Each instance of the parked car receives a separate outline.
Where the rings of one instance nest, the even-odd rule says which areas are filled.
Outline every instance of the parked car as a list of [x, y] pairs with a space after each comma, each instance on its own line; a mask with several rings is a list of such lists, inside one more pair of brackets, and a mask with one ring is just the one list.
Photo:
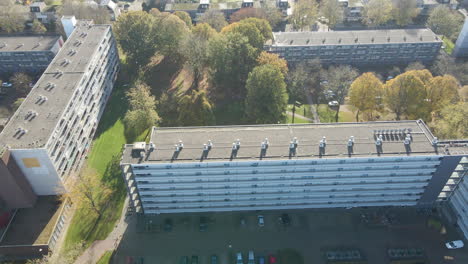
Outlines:
[[456, 241], [452, 241], [448, 242], [445, 244], [448, 249], [456, 249], [463, 248], [464, 246], [464, 244], [462, 240], [454, 240]]
[[211, 262], [209, 263], [214, 264], [218, 264], [218, 256], [216, 255], [212, 255], [211, 258]]
[[189, 260], [188, 256], [185, 256], [181, 257], [181, 259], [179, 263], [180, 264], [189, 264]]
[[329, 104], [328, 105], [331, 107], [338, 106], [339, 105], [338, 101], [331, 101], [327, 103]]
[[252, 250], [248, 252], [248, 264], [255, 264], [254, 252]]
[[271, 255], [269, 255], [268, 258], [269, 264], [274, 264], [278, 263], [277, 258], [275, 256]]
[[194, 255], [193, 255], [191, 259], [191, 264], [198, 264], [198, 256]]
[[258, 225], [259, 227], [263, 227], [265, 224], [264, 220], [264, 216], [262, 215], [258, 215]]
[[205, 217], [200, 217], [199, 231], [201, 232], [205, 232], [207, 230], [208, 224], [208, 219]]
[[242, 254], [240, 251], [238, 254], [237, 252], [236, 264], [243, 264], [242, 258]]
[[164, 231], [167, 232], [173, 231], [172, 230], [172, 220], [168, 218], [169, 219], [165, 219], [164, 227]]
[[12, 83], [7, 82], [3, 82], [2, 85], [2, 87], [8, 87], [6, 88], [11, 87], [13, 86]]
[[264, 256], [259, 256], [258, 259], [258, 264], [266, 264], [266, 260]]

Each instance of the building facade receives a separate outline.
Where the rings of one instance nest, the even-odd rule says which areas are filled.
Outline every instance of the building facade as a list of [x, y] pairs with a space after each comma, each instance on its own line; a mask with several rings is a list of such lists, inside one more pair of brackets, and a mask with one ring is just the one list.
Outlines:
[[17, 72], [37, 73], [45, 70], [59, 51], [63, 44], [63, 40], [61, 36], [57, 35], [5, 35], [0, 37], [0, 74], [9, 74]]
[[464, 24], [461, 31], [460, 32], [456, 42], [455, 47], [453, 51], [453, 55], [456, 57], [468, 57], [468, 19], [465, 19]]
[[450, 176], [464, 155], [451, 155], [437, 144], [437, 140], [422, 121], [416, 121], [292, 125], [235, 126], [221, 127], [153, 128], [150, 144], [140, 143], [125, 146], [121, 164], [131, 201], [137, 212], [148, 214], [194, 212], [319, 208], [377, 206], [432, 206], [439, 198], [442, 191], [450, 182]]
[[86, 155], [107, 101], [111, 93], [119, 68], [118, 54], [115, 40], [110, 25], [94, 25], [88, 21], [78, 22], [74, 30], [60, 51], [40, 78], [24, 101], [15, 113], [0, 135], [0, 150], [7, 151], [11, 157], [16, 163], [21, 173], [27, 180], [35, 195], [54, 195], [65, 191], [62, 182], [68, 175], [80, 167]]
[[350, 31], [310, 32], [273, 32], [273, 40], [268, 41], [265, 46], [266, 51], [277, 54], [292, 64], [302, 62], [306, 62], [314, 59], [318, 59], [324, 64], [348, 64], [360, 66], [360, 65], [405, 64], [417, 61], [425, 63], [434, 61], [442, 45], [442, 40], [429, 29], [407, 29], [403, 30], [372, 30]]

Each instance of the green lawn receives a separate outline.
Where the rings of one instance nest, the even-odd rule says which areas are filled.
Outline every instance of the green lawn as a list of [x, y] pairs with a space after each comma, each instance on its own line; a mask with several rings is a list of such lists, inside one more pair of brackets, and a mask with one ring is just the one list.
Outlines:
[[454, 48], [455, 44], [448, 38], [444, 36], [442, 37], [444, 48], [445, 46], [444, 50], [449, 54], [452, 54], [452, 52]]
[[[302, 106], [298, 107], [296, 107], [296, 113], [303, 116], [313, 119], [314, 118], [312, 112], [310, 110], [310, 105], [308, 104], [303, 104]], [[293, 105], [291, 104], [290, 104], [288, 106], [288, 111], [291, 111], [292, 113], [292, 109]]]
[[125, 186], [121, 174], [119, 164], [122, 147], [126, 142], [124, 134], [124, 126], [121, 120], [127, 108], [123, 87], [116, 86], [107, 105], [106, 109], [102, 117], [87, 161], [88, 165], [96, 170], [101, 177], [102, 181], [109, 185], [113, 192], [103, 213], [103, 217], [99, 218], [87, 208], [78, 208], [71, 222], [65, 238], [65, 251], [77, 242], [84, 241], [87, 246], [96, 240], [105, 239], [112, 230], [121, 213], [126, 194]]
[[96, 264], [109, 264], [113, 253], [113, 251], [107, 251], [98, 261]]
[[[317, 110], [319, 116], [322, 123], [331, 123], [335, 122], [335, 115], [336, 111], [333, 110], [325, 104], [320, 104]], [[355, 119], [352, 113], [340, 111], [339, 118], [339, 122], [355, 122]]]
[[[307, 123], [313, 123], [309, 121], [308, 120], [304, 119], [301, 118], [296, 115], [294, 119], [294, 123], [296, 124]], [[287, 119], [286, 123], [288, 124], [292, 124], [293, 123], [292, 121], [292, 117], [291, 115], [287, 115]]]

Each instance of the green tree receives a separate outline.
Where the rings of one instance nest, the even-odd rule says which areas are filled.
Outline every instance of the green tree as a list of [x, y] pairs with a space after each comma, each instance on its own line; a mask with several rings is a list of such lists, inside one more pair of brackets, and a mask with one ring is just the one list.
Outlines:
[[450, 8], [444, 5], [439, 5], [431, 11], [430, 15], [427, 21], [427, 26], [431, 29], [437, 34], [443, 35], [451, 39], [456, 39], [458, 34], [461, 29], [463, 22]]
[[155, 17], [143, 11], [139, 11], [135, 12], [130, 12], [120, 15], [114, 24], [113, 28], [118, 42], [123, 51], [126, 53], [128, 61], [133, 65], [140, 67], [146, 65], [155, 53], [157, 49], [156, 35], [154, 32]]
[[159, 121], [159, 117], [156, 111], [156, 102], [155, 97], [151, 94], [150, 89], [147, 85], [142, 83], [138, 83], [135, 87], [131, 88], [126, 94], [128, 102], [130, 109], [126, 113], [123, 121], [124, 121], [126, 132], [127, 138], [133, 139], [142, 133], [147, 129], [154, 125]]
[[273, 38], [272, 28], [271, 27], [267, 20], [263, 19], [255, 18], [247, 18], [242, 20], [238, 23], [245, 24], [251, 24], [253, 25], [259, 30], [265, 41]]
[[263, 47], [265, 40], [260, 31], [255, 25], [251, 23], [246, 23], [236, 22], [227, 26], [222, 29], [221, 33], [225, 34], [228, 33], [238, 33], [242, 35], [248, 39], [250, 45], [254, 47], [260, 51]]
[[198, 23], [200, 24], [196, 24], [192, 29], [192, 32], [193, 36], [199, 37], [203, 39], [208, 40], [212, 38], [216, 35], [217, 35], [217, 31], [210, 26], [209, 24], [203, 23]]
[[191, 90], [190, 93], [180, 98], [179, 105], [179, 111], [178, 121], [179, 125], [186, 126], [202, 126], [213, 125], [215, 124], [215, 120], [211, 104], [208, 99], [204, 91]]
[[401, 26], [405, 26], [413, 22], [413, 19], [419, 14], [419, 10], [417, 7], [417, 1], [415, 0], [394, 0], [393, 3], [393, 7], [392, 11], [393, 17], [396, 21], [397, 25]]
[[399, 75], [395, 78], [386, 82], [384, 96], [384, 102], [387, 108], [391, 110], [396, 115], [396, 119], [400, 120], [403, 115], [410, 119], [427, 118], [429, 113], [426, 101], [426, 89], [423, 81], [412, 71], [409, 71]]
[[328, 81], [328, 88], [333, 91], [339, 104], [336, 108], [335, 122], [338, 122], [339, 116], [340, 107], [344, 102], [351, 84], [358, 75], [358, 72], [353, 68], [349, 66], [345, 65], [339, 65], [337, 66], [331, 66], [326, 73]]
[[391, 0], [369, 0], [364, 6], [363, 17], [363, 21], [369, 26], [375, 26], [382, 25], [388, 22], [392, 17], [392, 13], [393, 5]]
[[295, 4], [292, 15], [289, 18], [290, 22], [295, 30], [310, 30], [307, 27], [311, 26], [315, 21], [317, 16], [318, 10], [317, 4], [315, 0], [298, 0]]
[[32, 78], [28, 75], [24, 73], [15, 73], [11, 78], [10, 80], [18, 95], [22, 96], [26, 96], [29, 92], [31, 90], [31, 86], [30, 85], [32, 81]]
[[179, 58], [178, 48], [181, 42], [188, 34], [189, 30], [185, 23], [180, 18], [175, 15], [164, 13], [156, 17], [156, 23], [153, 25], [156, 36], [156, 41], [158, 52], [175, 60]]
[[287, 77], [287, 87], [289, 96], [291, 101], [296, 101], [305, 102], [306, 99], [311, 105], [313, 103], [318, 104], [320, 100], [319, 99], [322, 94], [322, 86], [320, 85], [321, 73], [323, 70], [319, 60], [315, 59], [308, 63], [300, 63], [295, 66], [289, 73]]
[[224, 27], [228, 24], [224, 15], [222, 12], [216, 10], [210, 9], [202, 14], [199, 18], [197, 22], [200, 23], [206, 23], [208, 24], [219, 32]]
[[354, 106], [357, 109], [356, 114], [356, 121], [359, 122], [359, 116], [360, 112], [368, 114], [372, 118], [374, 113], [382, 111], [382, 107], [383, 85], [381, 81], [371, 72], [367, 72], [355, 79], [351, 85], [349, 92], [349, 97], [350, 105]]
[[343, 9], [339, 2], [335, 0], [322, 0], [320, 3], [320, 11], [321, 15], [328, 19], [329, 23], [328, 23], [331, 28], [332, 28], [337, 24], [341, 23], [343, 20]]
[[457, 104], [450, 104], [444, 107], [441, 112], [440, 118], [433, 123], [434, 131], [437, 136], [444, 139], [460, 139], [468, 137], [468, 102], [460, 102]]
[[459, 91], [459, 96], [461, 100], [461, 101], [466, 102], [468, 102], [468, 85], [466, 85], [462, 87]]
[[158, 101], [157, 100], [157, 105], [158, 113], [161, 118], [159, 125], [163, 127], [172, 127], [179, 126], [178, 120], [179, 102], [180, 97], [177, 93], [173, 92], [164, 92], [160, 97]]
[[35, 19], [33, 22], [31, 29], [34, 33], [44, 33], [48, 30], [46, 28], [42, 23]]
[[245, 103], [245, 112], [248, 120], [253, 123], [260, 124], [274, 124], [280, 122], [284, 122], [286, 117], [285, 114], [287, 106], [288, 98], [286, 90], [286, 86], [283, 75], [278, 67], [271, 65], [262, 65], [254, 68], [252, 72], [249, 75], [246, 86], [247, 92]]
[[194, 84], [193, 88], [198, 88], [199, 81], [202, 79], [202, 75], [204, 70], [208, 65], [209, 60], [208, 45], [208, 40], [201, 34], [190, 33], [181, 43], [180, 47], [180, 51], [186, 63], [192, 71], [194, 75]]
[[178, 11], [174, 12], [174, 15], [178, 17], [185, 23], [188, 28], [191, 28], [192, 26], [192, 20], [190, 16], [187, 12], [183, 11]]
[[209, 41], [209, 64], [211, 71], [211, 75], [214, 86], [213, 88], [214, 96], [217, 100], [228, 99], [240, 100], [244, 99], [246, 93], [245, 89], [245, 85], [249, 72], [255, 67], [257, 58], [260, 51], [249, 44], [248, 38], [241, 34], [230, 32], [226, 34], [220, 34]]
[[0, 10], [0, 30], [9, 33], [21, 32], [24, 30], [26, 21], [25, 17], [16, 9], [16, 8], [13, 7], [9, 8], [5, 8], [4, 10]]

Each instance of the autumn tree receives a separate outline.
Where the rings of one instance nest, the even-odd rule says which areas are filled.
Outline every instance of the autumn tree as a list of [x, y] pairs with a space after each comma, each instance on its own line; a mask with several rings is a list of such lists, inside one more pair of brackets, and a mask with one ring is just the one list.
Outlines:
[[328, 81], [328, 88], [335, 93], [336, 100], [340, 104], [336, 107], [335, 122], [338, 122], [340, 108], [343, 103], [344, 105], [345, 97], [347, 96], [349, 88], [350, 88], [351, 84], [358, 75], [358, 72], [353, 68], [347, 65], [340, 65], [336, 66], [331, 66], [326, 73]]
[[136, 12], [128, 12], [119, 16], [113, 27], [118, 43], [127, 56], [129, 62], [138, 67], [146, 65], [157, 50], [156, 35], [154, 32], [155, 17], [154, 16], [142, 11]]
[[203, 13], [199, 18], [197, 22], [200, 23], [206, 23], [208, 24], [219, 32], [224, 27], [228, 24], [224, 15], [222, 12], [213, 9], [209, 9], [209, 10]]
[[203, 39], [208, 40], [214, 37], [217, 33], [218, 32], [209, 25], [210, 24], [202, 23], [198, 23], [192, 28], [191, 32], [193, 35], [194, 36], [199, 37]]
[[178, 121], [179, 125], [184, 126], [206, 126], [215, 124], [215, 120], [214, 115], [212, 110], [212, 106], [207, 97], [204, 91], [191, 90], [189, 94], [182, 96], [179, 101], [179, 106], [178, 113], [179, 111]]
[[288, 96], [286, 90], [286, 85], [284, 81], [284, 77], [279, 68], [272, 65], [262, 65], [254, 68], [252, 72], [249, 75], [246, 86], [247, 92], [245, 103], [245, 111], [247, 119], [252, 123], [261, 124], [274, 124], [285, 121], [285, 113], [287, 106]]
[[45, 26], [39, 21], [36, 19], [35, 19], [32, 24], [31, 30], [35, 33], [45, 33], [47, 30]]
[[451, 39], [456, 39], [457, 35], [459, 32], [463, 23], [463, 21], [448, 7], [444, 5], [440, 5], [432, 10], [427, 21], [427, 26], [431, 29], [437, 34], [443, 35]]
[[16, 73], [12, 76], [10, 80], [18, 95], [22, 96], [26, 96], [29, 92], [31, 89], [30, 83], [32, 82], [32, 78], [28, 75], [24, 73], [19, 72], [21, 73]]
[[278, 54], [268, 53], [270, 52], [262, 51], [257, 59], [258, 66], [259, 65], [274, 65], [274, 66], [279, 68], [280, 69], [283, 76], [287, 76], [288, 72], [288, 68], [287, 61], [284, 59], [280, 58]]
[[405, 71], [418, 70], [424, 70], [426, 67], [422, 63], [417, 61], [418, 62], [413, 62], [408, 65], [405, 69]]
[[261, 50], [264, 44], [265, 40], [258, 28], [253, 24], [249, 23], [247, 23], [235, 22], [223, 28], [221, 32], [222, 33], [226, 34], [227, 33], [237, 33], [247, 38], [248, 41], [251, 46], [259, 50]]
[[468, 102], [468, 85], [463, 86], [460, 90], [459, 88], [459, 93], [460, 99], [464, 102]]
[[312, 25], [315, 21], [317, 17], [318, 10], [318, 6], [315, 0], [298, 0], [295, 4], [292, 15], [289, 18], [290, 22], [295, 30], [310, 30], [307, 27]]
[[70, 198], [72, 202], [78, 204], [79, 207], [87, 209], [94, 213], [101, 218], [103, 210], [106, 208], [108, 200], [112, 193], [112, 189], [103, 182], [102, 182], [97, 172], [89, 167], [84, 167], [81, 172], [79, 176], [77, 176], [68, 193]]
[[263, 9], [259, 8], [242, 8], [232, 14], [229, 19], [231, 23], [238, 22], [242, 20], [243, 19], [254, 17], [255, 18], [266, 19], [266, 13]]
[[320, 14], [326, 18], [327, 18], [329, 22], [328, 23], [331, 28], [332, 28], [337, 24], [341, 23], [343, 20], [343, 9], [341, 5], [338, 1], [334, 0], [322, 0], [320, 3]]
[[458, 82], [453, 76], [449, 75], [445, 75], [443, 76], [437, 76], [431, 79], [429, 83], [426, 87], [426, 98], [431, 112], [438, 112], [447, 105], [455, 103], [459, 101], [459, 96], [458, 91], [459, 87]]
[[359, 122], [359, 116], [360, 112], [368, 114], [372, 119], [373, 113], [377, 112], [382, 111], [383, 84], [373, 73], [367, 72], [355, 79], [351, 85], [349, 92], [349, 96], [350, 104], [357, 109], [356, 114], [356, 121]]
[[128, 104], [130, 109], [126, 113], [123, 120], [125, 125], [126, 132], [127, 138], [133, 139], [142, 133], [147, 129], [154, 125], [159, 121], [159, 117], [156, 111], [156, 102], [155, 97], [151, 95], [150, 88], [146, 84], [142, 83], [138, 83], [126, 93]]
[[441, 110], [440, 118], [436, 120], [433, 124], [435, 134], [439, 137], [445, 139], [462, 139], [468, 137], [468, 102], [458, 102], [460, 103], [447, 105]]
[[25, 27], [26, 19], [22, 13], [13, 5], [6, 5], [1, 8], [0, 9], [0, 30], [9, 33], [21, 32], [23, 31]]
[[280, 22], [283, 21], [283, 15], [281, 11], [276, 8], [276, 6], [271, 6], [267, 5], [267, 6], [261, 8], [264, 10], [266, 14], [266, 18], [265, 18], [269, 23], [271, 27], [276, 29]]
[[[290, 100], [291, 101], [297, 101], [304, 102], [307, 100], [311, 105], [312, 103], [319, 104], [319, 98], [322, 93], [320, 82], [322, 69], [320, 61], [317, 58], [307, 63], [300, 63], [295, 65], [289, 72], [286, 79], [287, 83], [287, 88]], [[312, 101], [308, 101], [309, 96]]]
[[178, 11], [174, 12], [174, 15], [178, 17], [185, 23], [188, 28], [191, 28], [192, 26], [192, 20], [190, 16], [187, 12], [183, 11]]
[[425, 99], [426, 97], [426, 90], [423, 81], [415, 75], [413, 71], [402, 73], [392, 80], [387, 81], [385, 85], [384, 100], [386, 107], [396, 114], [396, 119], [400, 120], [403, 115], [410, 119], [416, 119], [424, 117], [428, 117], [428, 113], [429, 113]]
[[393, 4], [392, 15], [393, 17], [396, 21], [397, 25], [401, 26], [405, 26], [413, 22], [413, 19], [419, 14], [419, 10], [417, 7], [417, 1], [415, 0], [393, 0]]
[[363, 22], [369, 26], [375, 26], [382, 25], [386, 23], [392, 19], [392, 11], [393, 7], [392, 0], [370, 0], [364, 5], [363, 16]]

